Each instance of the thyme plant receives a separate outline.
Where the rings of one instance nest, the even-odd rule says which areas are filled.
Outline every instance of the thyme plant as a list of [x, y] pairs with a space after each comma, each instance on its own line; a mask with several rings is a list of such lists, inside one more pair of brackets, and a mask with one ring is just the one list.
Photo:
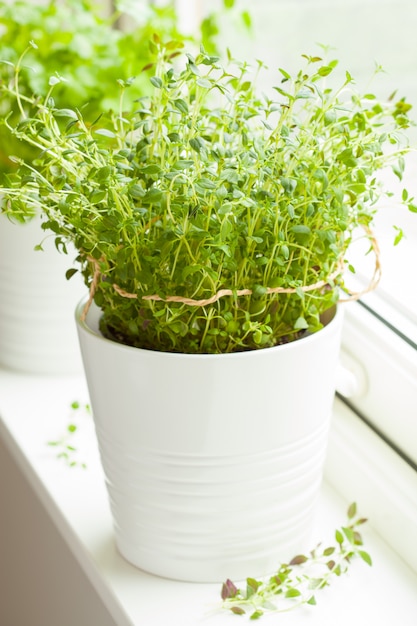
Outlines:
[[[58, 248], [65, 251], [67, 241], [75, 243], [85, 281], [102, 313], [101, 331], [108, 337], [128, 345], [157, 350], [192, 353], [220, 353], [271, 347], [321, 329], [324, 313], [338, 302], [348, 248], [358, 227], [372, 240], [369, 230], [381, 196], [387, 192], [379, 185], [377, 173], [389, 165], [401, 180], [405, 154], [409, 149], [405, 138], [410, 106], [404, 99], [378, 100], [373, 94], [358, 94], [350, 73], [343, 74], [338, 87], [328, 87], [327, 78], [336, 68], [338, 62], [304, 54], [303, 67], [294, 76], [281, 68], [277, 73], [273, 96], [257, 93], [256, 74], [245, 64], [228, 59], [226, 66], [202, 49], [196, 57], [181, 52], [181, 45], [172, 40], [164, 46], [156, 35], [150, 45], [156, 56], [150, 79], [152, 94], [138, 99], [133, 108], [124, 104], [125, 93], [134, 79], [120, 81], [119, 110], [95, 120], [84, 117], [79, 110], [54, 104], [57, 76], [41, 101], [19, 93], [20, 64], [15, 67], [16, 81], [2, 89], [16, 98], [22, 115], [18, 124], [3, 120], [10, 133], [39, 152], [33, 165], [23, 163], [4, 189], [4, 211], [22, 221], [33, 211], [43, 214], [43, 228], [53, 234]], [[413, 200], [404, 189], [403, 200], [415, 211]], [[27, 104], [34, 114], [24, 115]]]
[[316, 596], [318, 591], [330, 585], [332, 579], [346, 573], [353, 558], [360, 557], [367, 565], [372, 565], [372, 560], [368, 552], [364, 550], [362, 536], [358, 529], [368, 520], [358, 516], [356, 503], [352, 503], [349, 507], [347, 513], [347, 523], [335, 532], [335, 544], [325, 547], [320, 545], [315, 548], [307, 555], [301, 554], [296, 556], [288, 563], [281, 564], [276, 571], [267, 580], [258, 580], [250, 577], [246, 580], [243, 588], [238, 588], [231, 580], [227, 580], [222, 586], [221, 595], [223, 602], [223, 608], [227, 609], [238, 615], [247, 615], [252, 620], [258, 619], [265, 614], [278, 613], [290, 611], [304, 605], [316, 605]]

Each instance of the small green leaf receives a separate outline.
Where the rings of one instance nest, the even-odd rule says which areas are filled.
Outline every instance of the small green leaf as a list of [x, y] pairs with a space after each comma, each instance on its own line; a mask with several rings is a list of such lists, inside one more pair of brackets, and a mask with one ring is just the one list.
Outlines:
[[304, 235], [307, 236], [311, 234], [311, 229], [306, 225], [296, 225], [292, 227], [291, 226], [291, 231], [296, 234], [300, 235]]
[[231, 168], [227, 168], [221, 172], [220, 177], [221, 180], [225, 180], [230, 183], [233, 184], [237, 184], [239, 180], [239, 176], [238, 172], [234, 169]]
[[206, 89], [210, 89], [213, 87], [213, 83], [209, 80], [205, 78], [198, 78], [196, 82], [199, 86]]
[[78, 116], [76, 112], [70, 109], [55, 109], [54, 112], [54, 116], [57, 117], [65, 117], [73, 119], [78, 121]]
[[267, 292], [267, 288], [262, 285], [256, 284], [253, 288], [253, 296], [257, 298], [261, 298], [265, 296]]
[[198, 181], [198, 186], [206, 190], [212, 190], [216, 189], [216, 184], [212, 181], [206, 178], [200, 178]]
[[323, 77], [327, 76], [332, 72], [333, 68], [329, 66], [322, 66], [318, 71], [317, 73], [321, 76]]
[[293, 178], [283, 177], [281, 177], [280, 180], [281, 184], [283, 187], [286, 193], [291, 194], [294, 192], [297, 186], [297, 180]]
[[253, 339], [255, 343], [255, 344], [260, 345], [262, 342], [263, 338], [263, 334], [261, 330], [259, 329], [257, 329], [253, 334]]
[[247, 578], [246, 582], [247, 584], [246, 590], [246, 594], [247, 598], [248, 598], [255, 594], [262, 583], [259, 581], [253, 578]]
[[95, 134], [103, 136], [110, 138], [115, 138], [116, 136], [116, 134], [108, 129], [103, 129], [105, 128], [101, 129], [98, 129], [94, 131]]
[[187, 169], [193, 166], [194, 165], [194, 161], [185, 159], [180, 159], [174, 162], [172, 168], [178, 170]]
[[181, 112], [185, 114], [188, 114], [189, 110], [188, 105], [185, 100], [181, 99], [175, 99], [173, 103], [176, 108]]
[[308, 560], [308, 558], [304, 555], [297, 555], [291, 560], [289, 564], [292, 565], [300, 565], [307, 562]]
[[313, 578], [309, 580], [308, 588], [311, 589], [320, 589], [323, 585], [323, 579], [321, 578]]
[[398, 178], [400, 181], [402, 180], [405, 168], [405, 159], [402, 157], [400, 157], [397, 162], [397, 163], [392, 165], [392, 169], [394, 173]]
[[297, 330], [305, 330], [309, 327], [307, 322], [304, 317], [300, 316], [296, 321], [294, 325], [294, 329]]
[[202, 145], [198, 138], [194, 137], [189, 140], [189, 143], [192, 149], [199, 153], [201, 151]]
[[244, 24], [247, 29], [251, 29], [252, 25], [252, 19], [250, 13], [247, 11], [242, 11], [241, 16], [242, 20]]
[[235, 614], [240, 615], [244, 615], [245, 613], [244, 609], [241, 609], [243, 608], [236, 606], [234, 606], [229, 609]]
[[372, 561], [371, 556], [366, 552], [361, 550], [359, 551], [358, 552], [359, 556], [370, 566], [372, 566]]
[[159, 165], [155, 164], [149, 164], [151, 165], [147, 165], [141, 169], [141, 173], [149, 175], [156, 175], [160, 173], [161, 172], [161, 168]]
[[354, 545], [355, 543], [355, 538], [354, 533], [352, 529], [348, 527], [343, 527], [342, 530], [346, 538], [349, 542], [350, 543]]
[[283, 243], [280, 247], [280, 252], [286, 261], [289, 257], [289, 249], [288, 245], [284, 244]]
[[336, 576], [340, 576], [342, 574], [342, 570], [340, 564], [337, 564], [332, 571]]
[[250, 619], [253, 620], [259, 619], [262, 615], [264, 615], [263, 611], [262, 611], [259, 609], [256, 610], [256, 611], [251, 614]]
[[65, 274], [65, 278], [68, 280], [75, 274], [79, 271], [78, 270], [74, 268], [71, 268], [67, 270]]
[[291, 80], [291, 76], [287, 71], [282, 68], [279, 68], [279, 71], [282, 75], [286, 81], [289, 80]]
[[355, 502], [351, 504], [350, 505], [347, 512], [347, 516], [350, 520], [354, 518], [357, 512], [357, 506]]
[[187, 65], [188, 69], [190, 70], [193, 75], [198, 77], [200, 76], [200, 72], [196, 64], [190, 59]]
[[96, 171], [95, 175], [95, 179], [99, 182], [103, 182], [108, 180], [111, 175], [113, 170], [112, 170], [111, 166], [106, 165], [100, 168]]
[[356, 530], [353, 531], [354, 537], [354, 541], [355, 545], [363, 545], [363, 542], [361, 534]]
[[156, 204], [160, 202], [163, 196], [163, 194], [161, 190], [154, 187], [153, 187], [148, 190], [144, 196], [143, 195], [142, 202], [145, 204]]
[[158, 88], [162, 88], [163, 86], [163, 82], [160, 77], [154, 76], [150, 78], [150, 81], [154, 87]]

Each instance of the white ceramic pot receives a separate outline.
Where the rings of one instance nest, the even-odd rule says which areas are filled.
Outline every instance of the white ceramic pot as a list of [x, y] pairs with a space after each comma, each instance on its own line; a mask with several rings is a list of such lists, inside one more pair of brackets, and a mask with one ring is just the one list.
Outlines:
[[73, 315], [74, 307], [86, 290], [80, 277], [76, 275], [68, 282], [65, 277], [65, 272], [71, 265], [73, 259], [56, 251], [52, 236], [44, 242], [44, 251], [35, 251], [34, 247], [45, 239], [45, 233], [40, 226], [40, 220], [36, 218], [25, 225], [12, 223], [3, 215], [0, 215], [0, 366], [17, 371], [44, 375], [55, 374], [59, 375], [76, 373], [82, 371], [82, 366]]
[[92, 306], [84, 323], [80, 321], [82, 302], [76, 314], [81, 348], [114, 521], [117, 546], [122, 555], [133, 564], [149, 572], [174, 579], [198, 582], [216, 582], [266, 574], [274, 570], [279, 563], [308, 547], [315, 503], [320, 488], [334, 391], [341, 330], [341, 312], [321, 331], [291, 344], [256, 351], [222, 355], [192, 355], [157, 352], [124, 346], [103, 338], [98, 331], [100, 311]]

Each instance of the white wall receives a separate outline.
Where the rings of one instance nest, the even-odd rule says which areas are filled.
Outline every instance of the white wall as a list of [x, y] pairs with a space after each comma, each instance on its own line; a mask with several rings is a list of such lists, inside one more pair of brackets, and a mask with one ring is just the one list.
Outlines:
[[[236, 0], [236, 6], [248, 9], [254, 21], [254, 34], [249, 40], [243, 34], [242, 29], [238, 27], [236, 19], [223, 19], [223, 38], [231, 48], [235, 56], [243, 56], [247, 61], [251, 57], [267, 61], [271, 69], [280, 66], [291, 70], [299, 67], [301, 53], [316, 54], [318, 42], [335, 48], [334, 57], [339, 58], [341, 66], [346, 68], [359, 80], [367, 80], [377, 62], [385, 68], [391, 82], [400, 91], [404, 90], [417, 106], [417, 39], [416, 35], [417, 17], [417, 3], [413, 0]], [[205, 12], [222, 5], [222, 0], [201, 0]]]

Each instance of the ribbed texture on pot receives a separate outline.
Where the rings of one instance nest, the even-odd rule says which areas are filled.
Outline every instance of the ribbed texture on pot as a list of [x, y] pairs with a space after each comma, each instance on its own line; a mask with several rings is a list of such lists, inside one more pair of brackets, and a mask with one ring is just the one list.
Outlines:
[[97, 432], [105, 470], [119, 551], [134, 564], [158, 575], [162, 561], [165, 576], [177, 578], [180, 564], [184, 579], [200, 582], [215, 582], [227, 577], [236, 578], [253, 575], [252, 567], [265, 572], [272, 571], [282, 559], [288, 559], [307, 547], [314, 504], [320, 484], [327, 439], [327, 424], [304, 440], [263, 453], [231, 456], [179, 455], [119, 445], [107, 438], [102, 429]]

